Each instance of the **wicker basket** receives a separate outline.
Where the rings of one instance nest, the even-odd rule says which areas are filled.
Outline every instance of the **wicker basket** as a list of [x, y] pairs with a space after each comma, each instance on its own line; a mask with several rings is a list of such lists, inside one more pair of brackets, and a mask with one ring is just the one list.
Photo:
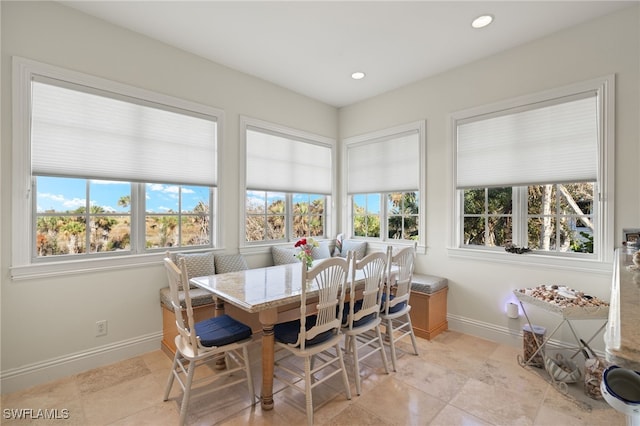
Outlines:
[[545, 355], [545, 365], [548, 372], [556, 381], [567, 383], [574, 383], [580, 380], [582, 375], [580, 370], [575, 363], [565, 358], [559, 353], [554, 358]]

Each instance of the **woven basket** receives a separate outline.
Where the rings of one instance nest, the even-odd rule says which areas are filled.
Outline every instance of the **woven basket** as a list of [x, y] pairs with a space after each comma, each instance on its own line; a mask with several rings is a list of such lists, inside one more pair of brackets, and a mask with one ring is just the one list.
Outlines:
[[581, 379], [581, 371], [574, 362], [564, 358], [561, 354], [557, 353], [555, 359], [546, 355], [545, 360], [545, 365], [548, 372], [556, 381], [567, 383], [574, 383]]

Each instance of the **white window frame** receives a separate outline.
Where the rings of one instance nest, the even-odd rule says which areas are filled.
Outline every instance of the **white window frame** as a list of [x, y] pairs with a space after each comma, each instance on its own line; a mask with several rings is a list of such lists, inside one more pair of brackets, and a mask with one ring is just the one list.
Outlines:
[[[590, 271], [609, 273], [612, 265], [614, 244], [614, 165], [615, 141], [614, 137], [615, 121], [615, 74], [594, 79], [504, 101], [452, 113], [450, 130], [452, 171], [451, 186], [451, 218], [448, 254], [453, 257], [460, 257], [518, 264], [537, 265], [553, 268]], [[598, 246], [594, 248], [594, 255], [577, 256], [571, 253], [564, 254], [552, 253], [528, 253], [524, 255], [516, 255], [508, 253], [502, 248], [496, 248], [476, 246], [462, 246], [463, 225], [461, 220], [463, 207], [462, 190], [456, 189], [456, 135], [457, 121], [472, 117], [532, 104], [590, 90], [597, 91], [598, 113], [600, 118], [598, 155], [599, 179], [595, 186], [594, 203]], [[520, 231], [515, 228], [522, 220], [526, 224], [526, 187], [515, 187], [513, 195], [514, 221], [514, 236]]]
[[[32, 259], [33, 235], [32, 222], [35, 218], [31, 189], [32, 183], [30, 138], [31, 82], [34, 75], [40, 75], [119, 94], [130, 97], [135, 97], [156, 103], [199, 112], [213, 117], [217, 120], [218, 160], [218, 173], [217, 196], [213, 198], [211, 213], [212, 225], [212, 236], [211, 247], [219, 247], [221, 239], [221, 226], [219, 217], [217, 197], [222, 196], [221, 167], [224, 114], [222, 110], [90, 75], [19, 57], [13, 57], [12, 108], [13, 121], [12, 207], [12, 258], [10, 268], [12, 279], [17, 280], [66, 274], [83, 273], [100, 270], [155, 264], [164, 256], [164, 250], [156, 252], [145, 251], [143, 246], [141, 251], [124, 255], [85, 257], [74, 259], [37, 259], [37, 262]], [[138, 197], [138, 205], [131, 208], [141, 208], [144, 212], [144, 200]], [[132, 234], [140, 231], [134, 229], [136, 224], [132, 222]], [[135, 196], [132, 192], [132, 203]], [[132, 191], [136, 190], [134, 184]]]
[[239, 178], [241, 193], [239, 204], [240, 219], [239, 234], [240, 253], [263, 253], [269, 251], [271, 246], [289, 244], [295, 238], [291, 236], [292, 212], [291, 198], [293, 193], [301, 193], [297, 191], [285, 192], [285, 198], [286, 208], [285, 213], [287, 224], [287, 231], [284, 240], [269, 240], [250, 242], [246, 240], [245, 230], [246, 220], [246, 194], [247, 190], [246, 179], [247, 140], [246, 136], [248, 128], [259, 129], [269, 133], [275, 133], [293, 139], [298, 139], [310, 141], [316, 144], [325, 146], [331, 149], [332, 177], [332, 185], [331, 194], [325, 197], [325, 215], [324, 222], [325, 238], [331, 240], [336, 231], [336, 225], [335, 202], [337, 190], [337, 151], [337, 141], [334, 139], [254, 118], [246, 116], [240, 116], [240, 174]]
[[380, 238], [364, 237], [354, 237], [352, 208], [353, 204], [353, 197], [348, 194], [347, 181], [347, 161], [348, 149], [350, 145], [374, 144], [381, 139], [389, 139], [395, 136], [414, 131], [418, 132], [419, 154], [419, 183], [417, 188], [419, 195], [419, 237], [416, 251], [420, 253], [426, 253], [426, 143], [426, 120], [421, 120], [344, 139], [342, 143], [342, 149], [341, 153], [342, 163], [341, 173], [342, 179], [341, 185], [342, 195], [342, 215], [341, 220], [345, 238], [355, 238], [368, 241], [373, 245], [392, 242], [399, 245], [405, 243], [409, 245], [414, 243], [408, 240], [392, 240], [387, 238], [387, 223], [388, 219], [386, 197], [389, 192], [381, 192], [380, 221]]

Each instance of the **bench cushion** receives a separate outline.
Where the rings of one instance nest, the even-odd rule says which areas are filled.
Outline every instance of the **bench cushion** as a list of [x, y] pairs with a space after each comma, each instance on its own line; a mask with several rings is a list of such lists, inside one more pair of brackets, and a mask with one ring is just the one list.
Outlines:
[[[212, 294], [208, 291], [200, 288], [195, 288], [189, 292], [191, 297], [192, 307], [195, 307], [214, 303]], [[162, 305], [163, 305], [170, 310], [173, 311], [173, 308], [171, 302], [171, 295], [169, 286], [164, 288], [160, 289], [160, 298]], [[184, 291], [179, 291], [179, 297], [182, 308], [186, 308], [186, 305], [184, 297]]]
[[432, 294], [444, 288], [448, 287], [448, 280], [445, 278], [431, 275], [419, 274], [413, 274], [411, 287], [411, 291], [421, 293], [428, 294]]

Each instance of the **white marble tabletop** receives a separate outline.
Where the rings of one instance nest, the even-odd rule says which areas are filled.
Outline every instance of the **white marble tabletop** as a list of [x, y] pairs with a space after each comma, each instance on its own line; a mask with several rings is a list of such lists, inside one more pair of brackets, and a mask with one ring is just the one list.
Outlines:
[[302, 286], [302, 267], [300, 263], [291, 264], [260, 268], [250, 269], [242, 271], [192, 278], [189, 282], [198, 287], [208, 290], [225, 301], [251, 313], [258, 312], [292, 303], [299, 302]]

